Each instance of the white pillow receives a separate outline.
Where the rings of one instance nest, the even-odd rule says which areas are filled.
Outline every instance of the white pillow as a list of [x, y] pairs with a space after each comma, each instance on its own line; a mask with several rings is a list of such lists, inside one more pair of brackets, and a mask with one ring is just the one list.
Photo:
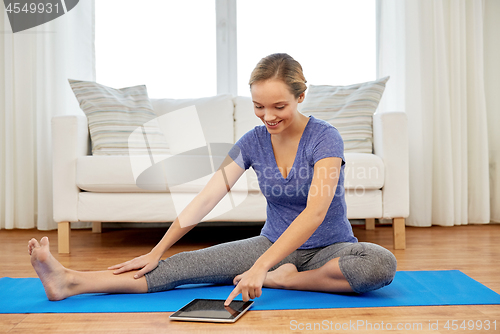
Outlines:
[[312, 115], [317, 118], [327, 121], [338, 129], [344, 141], [344, 152], [372, 153], [373, 149], [373, 140], [372, 119], [384, 91], [386, 83], [389, 79], [389, 76], [377, 80], [346, 86], [314, 85], [309, 86], [304, 101], [299, 106], [299, 111], [305, 115]]
[[142, 155], [151, 154], [160, 155], [169, 153], [169, 147], [157, 121], [157, 116], [153, 110], [147, 94], [147, 90], [145, 85], [116, 89], [93, 82], [68, 79], [71, 87], [79, 103], [81, 108], [88, 118], [89, 130], [92, 143], [92, 155]]

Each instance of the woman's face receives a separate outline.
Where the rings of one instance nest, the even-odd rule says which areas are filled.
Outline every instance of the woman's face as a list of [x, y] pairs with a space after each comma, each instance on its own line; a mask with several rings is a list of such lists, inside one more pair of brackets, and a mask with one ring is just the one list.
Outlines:
[[296, 106], [304, 100], [305, 92], [300, 95], [297, 99], [291, 94], [286, 84], [280, 80], [272, 79], [253, 83], [251, 87], [251, 92], [255, 113], [263, 122], [268, 130], [272, 134], [276, 134], [280, 133], [290, 126], [295, 120], [299, 119], [300, 115]]

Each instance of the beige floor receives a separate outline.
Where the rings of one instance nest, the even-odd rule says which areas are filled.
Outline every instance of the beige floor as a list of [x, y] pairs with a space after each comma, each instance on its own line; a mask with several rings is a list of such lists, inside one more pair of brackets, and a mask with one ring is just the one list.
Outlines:
[[[333, 333], [500, 333], [500, 305], [475, 305], [470, 306], [451, 306], [331, 309], [306, 310], [250, 311], [235, 324], [217, 324], [170, 322], [168, 316], [172, 313], [122, 313], [86, 314], [0, 314], [0, 332], [17, 333], [200, 333]], [[398, 270], [439, 270], [458, 269], [500, 294], [500, 225], [489, 225], [485, 226], [471, 225], [472, 226], [417, 228], [407, 227], [407, 250], [392, 250], [392, 229], [388, 226], [379, 226], [373, 231], [365, 231], [362, 227], [354, 226], [354, 232], [360, 241], [375, 242], [393, 251], [398, 261]], [[147, 229], [127, 229], [117, 230], [104, 228], [102, 234], [93, 234], [88, 230], [72, 230], [72, 253], [68, 255], [55, 254], [56, 258], [69, 268], [79, 270], [100, 270], [148, 251], [161, 237], [165, 230], [161, 228]], [[57, 235], [55, 231], [46, 232], [34, 230], [0, 230], [0, 277], [35, 277], [27, 252], [27, 241], [32, 237], [50, 236], [52, 251], [57, 250]], [[168, 252], [166, 256], [185, 250], [201, 248], [217, 243], [256, 235], [260, 230], [250, 227], [205, 228], [199, 225]], [[466, 325], [466, 329], [460, 328], [456, 330], [444, 328], [448, 320], [451, 324]], [[496, 321], [496, 329], [484, 330], [488, 320], [491, 325]], [[399, 325], [407, 329], [387, 331], [388, 323], [395, 329]], [[347, 326], [349, 322], [361, 324], [358, 328]], [[334, 325], [343, 326], [345, 330], [335, 331]], [[470, 321], [474, 322], [473, 330], [469, 330]], [[367, 327], [366, 323], [371, 323], [372, 331]], [[481, 324], [483, 329], [476, 328]]]

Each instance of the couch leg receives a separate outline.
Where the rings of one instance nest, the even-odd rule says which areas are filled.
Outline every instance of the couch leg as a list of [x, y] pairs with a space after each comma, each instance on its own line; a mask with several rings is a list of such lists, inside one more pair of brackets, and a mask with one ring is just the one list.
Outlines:
[[365, 220], [365, 229], [368, 230], [374, 230], [375, 228], [375, 218], [368, 218], [366, 219]]
[[393, 237], [394, 249], [406, 249], [405, 227], [405, 219], [403, 218], [393, 218]]
[[100, 222], [92, 222], [92, 232], [95, 233], [102, 233], [102, 223]]
[[58, 225], [58, 253], [70, 253], [70, 233], [71, 231], [70, 222], [59, 222]]

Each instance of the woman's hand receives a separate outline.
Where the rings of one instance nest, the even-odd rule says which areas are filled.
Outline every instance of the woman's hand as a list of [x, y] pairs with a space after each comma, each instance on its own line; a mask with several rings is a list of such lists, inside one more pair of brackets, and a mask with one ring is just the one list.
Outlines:
[[134, 276], [135, 279], [139, 278], [143, 276], [157, 267], [161, 257], [151, 252], [150, 253], [140, 256], [128, 261], [112, 266], [107, 269], [112, 270], [116, 270], [112, 273], [116, 274], [120, 274], [128, 271], [140, 269]]
[[231, 302], [235, 298], [241, 293], [243, 301], [247, 301], [261, 296], [262, 292], [262, 287], [267, 274], [266, 270], [254, 268], [252, 267], [251, 269], [239, 275], [234, 278], [233, 282], [236, 286], [226, 300], [224, 304], [227, 307]]

